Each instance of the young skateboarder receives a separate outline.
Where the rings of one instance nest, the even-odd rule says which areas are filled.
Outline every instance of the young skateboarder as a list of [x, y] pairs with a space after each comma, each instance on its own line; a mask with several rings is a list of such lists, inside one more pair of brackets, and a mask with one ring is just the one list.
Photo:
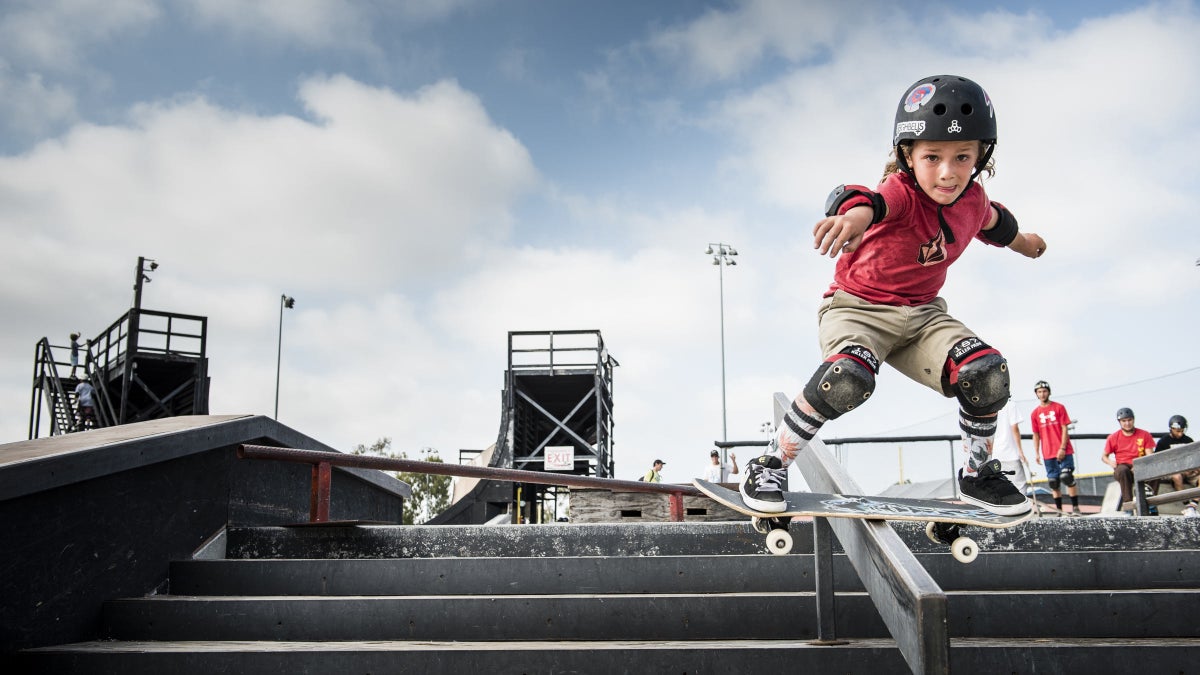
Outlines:
[[779, 429], [773, 450], [747, 463], [740, 489], [747, 506], [773, 514], [786, 508], [782, 492], [787, 490], [787, 468], [826, 422], [854, 409], [870, 398], [881, 363], [887, 363], [914, 380], [959, 401], [964, 460], [958, 479], [961, 498], [1002, 516], [1029, 512], [1030, 505], [989, 456], [998, 412], [1009, 399], [1009, 375], [1005, 358], [948, 313], [945, 301], [938, 296], [949, 268], [973, 239], [1008, 248], [1034, 259], [1047, 249], [1040, 235], [1019, 232], [1016, 218], [1001, 204], [990, 201], [977, 177], [993, 173], [991, 158], [997, 139], [996, 118], [990, 98], [978, 84], [961, 76], [943, 75], [924, 78], [907, 89], [897, 108], [892, 143], [894, 156], [875, 191], [860, 185], [841, 185], [828, 196], [825, 217], [814, 226], [814, 248], [838, 259], [833, 280], [818, 311], [820, 345], [825, 359], [796, 398]]

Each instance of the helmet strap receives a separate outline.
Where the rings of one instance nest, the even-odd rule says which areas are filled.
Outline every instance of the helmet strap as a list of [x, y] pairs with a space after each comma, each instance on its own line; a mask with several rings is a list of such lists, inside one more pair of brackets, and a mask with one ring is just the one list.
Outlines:
[[984, 151], [973, 172], [972, 179], [976, 178], [986, 167], [988, 162], [992, 156], [995, 146], [995, 142], [988, 144]]

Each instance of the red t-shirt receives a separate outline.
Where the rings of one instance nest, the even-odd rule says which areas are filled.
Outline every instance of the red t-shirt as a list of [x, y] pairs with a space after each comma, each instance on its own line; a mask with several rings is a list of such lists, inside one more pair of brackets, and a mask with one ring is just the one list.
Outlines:
[[[1030, 416], [1032, 432], [1040, 437], [1040, 448], [1043, 459], [1056, 459], [1059, 449], [1062, 445], [1064, 430], [1070, 419], [1064, 405], [1050, 400], [1046, 406], [1039, 405], [1033, 409]], [[1073, 455], [1073, 444], [1068, 437], [1066, 448], [1066, 455]]]
[[869, 227], [856, 251], [839, 255], [833, 282], [825, 295], [829, 296], [839, 289], [875, 304], [910, 306], [925, 304], [936, 298], [945, 282], [949, 265], [958, 259], [974, 237], [991, 244], [979, 234], [992, 217], [990, 202], [982, 186], [973, 180], [956, 204], [942, 208], [942, 215], [952, 235], [948, 237], [940, 225], [938, 215], [939, 205], [919, 189], [907, 173], [889, 174], [877, 188], [887, 204], [888, 215], [884, 220]]
[[1134, 459], [1144, 456], [1149, 452], [1153, 452], [1155, 442], [1149, 432], [1135, 427], [1131, 435], [1126, 435], [1122, 429], [1113, 433], [1106, 439], [1103, 455], [1115, 454], [1116, 464], [1131, 464]]

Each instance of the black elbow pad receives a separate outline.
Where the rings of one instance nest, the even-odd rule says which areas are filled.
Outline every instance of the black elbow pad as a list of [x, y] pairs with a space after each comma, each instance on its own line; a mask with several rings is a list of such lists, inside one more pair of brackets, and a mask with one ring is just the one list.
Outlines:
[[999, 214], [999, 218], [995, 226], [988, 230], [982, 232], [983, 236], [990, 241], [1003, 246], [1009, 245], [1016, 237], [1019, 231], [1017, 221], [1010, 211], [1002, 205], [996, 202], [991, 202], [991, 205], [996, 209]]

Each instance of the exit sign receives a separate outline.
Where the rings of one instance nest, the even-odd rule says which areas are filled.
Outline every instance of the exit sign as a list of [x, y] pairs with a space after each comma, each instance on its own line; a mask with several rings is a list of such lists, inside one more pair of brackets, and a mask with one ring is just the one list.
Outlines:
[[544, 463], [544, 470], [550, 471], [555, 470], [572, 470], [574, 467], [574, 446], [548, 446], [545, 448]]

